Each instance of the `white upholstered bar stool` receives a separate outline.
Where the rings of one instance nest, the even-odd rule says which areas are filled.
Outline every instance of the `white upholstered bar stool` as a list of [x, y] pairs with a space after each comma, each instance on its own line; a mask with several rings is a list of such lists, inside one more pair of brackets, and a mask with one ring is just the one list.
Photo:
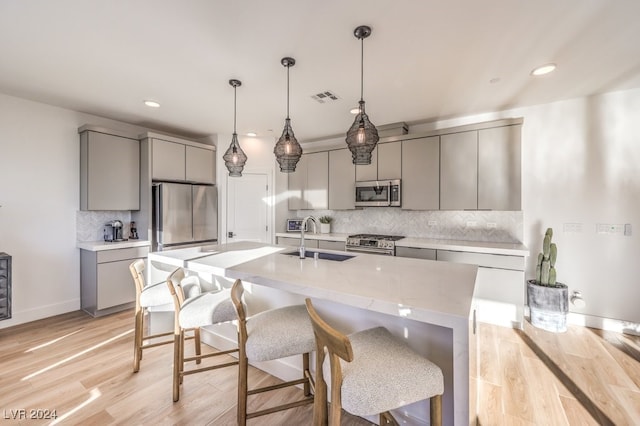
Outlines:
[[[244, 426], [248, 419], [265, 415], [312, 403], [314, 398], [311, 392], [313, 385], [313, 378], [309, 369], [310, 352], [316, 348], [312, 326], [304, 305], [296, 305], [273, 309], [261, 312], [251, 317], [247, 317], [243, 300], [244, 289], [241, 280], [236, 280], [231, 290], [231, 297], [237, 313], [238, 321], [239, 367], [237, 420], [239, 425]], [[274, 360], [301, 354], [302, 360], [303, 378], [261, 388], [249, 389], [248, 382], [248, 361], [257, 361], [257, 362]], [[247, 411], [248, 396], [300, 384], [303, 384], [303, 397], [295, 401], [249, 413]]]
[[[134, 326], [134, 358], [133, 373], [138, 372], [143, 354], [143, 350], [159, 346], [173, 343], [173, 339], [166, 339], [159, 341], [153, 341], [151, 340], [169, 336], [174, 332], [150, 334], [145, 335], [145, 317], [149, 310], [170, 311], [174, 311], [174, 304], [173, 299], [164, 282], [150, 285], [146, 285], [144, 276], [145, 264], [145, 259], [138, 259], [129, 265], [130, 272], [133, 278], [136, 292]], [[200, 354], [200, 342], [199, 338], [195, 340], [195, 346], [196, 354]], [[143, 343], [146, 341], [150, 343]]]
[[199, 329], [204, 326], [234, 321], [236, 317], [235, 310], [230, 298], [230, 289], [223, 289], [219, 291], [201, 292], [198, 278], [194, 276], [186, 277], [184, 269], [178, 267], [168, 278], [166, 284], [173, 299], [175, 309], [174, 326], [173, 398], [174, 402], [178, 401], [180, 396], [180, 387], [183, 376], [230, 366], [239, 365], [237, 360], [187, 370], [185, 367], [186, 363], [194, 361], [199, 364], [204, 359], [238, 352], [238, 348], [201, 355], [198, 351], [195, 356], [185, 358], [184, 353], [185, 331], [193, 329], [195, 333], [195, 337], [199, 343], [200, 336]]
[[[377, 327], [346, 336], [333, 328], [320, 317], [313, 307], [311, 300], [307, 298], [305, 303], [312, 322], [317, 344], [316, 391], [313, 420], [313, 425], [327, 425], [336, 426], [340, 424], [342, 408], [349, 413], [359, 416], [379, 415], [379, 425], [399, 425], [389, 411], [421, 400], [430, 399], [430, 426], [442, 426], [442, 395], [444, 391], [443, 375], [440, 368], [414, 351], [405, 344], [397, 340], [384, 327]], [[331, 394], [331, 411], [327, 410], [327, 389], [328, 383]]]

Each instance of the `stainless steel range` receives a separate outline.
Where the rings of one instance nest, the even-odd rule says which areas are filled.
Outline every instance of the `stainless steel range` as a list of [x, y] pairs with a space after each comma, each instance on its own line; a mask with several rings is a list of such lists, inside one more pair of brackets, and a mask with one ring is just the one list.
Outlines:
[[345, 248], [346, 251], [368, 253], [388, 255], [395, 256], [395, 241], [402, 239], [403, 236], [382, 235], [374, 234], [355, 234], [347, 237]]

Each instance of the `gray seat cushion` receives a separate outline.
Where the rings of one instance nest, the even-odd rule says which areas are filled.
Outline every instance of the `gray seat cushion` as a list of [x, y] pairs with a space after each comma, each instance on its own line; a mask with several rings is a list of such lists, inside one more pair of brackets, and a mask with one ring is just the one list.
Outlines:
[[[350, 363], [340, 360], [343, 376], [342, 392], [342, 407], [348, 412], [359, 416], [374, 415], [442, 394], [444, 390], [442, 370], [430, 361], [415, 352], [405, 344], [395, 338], [382, 326], [349, 335], [355, 359]], [[330, 377], [329, 357], [326, 357], [323, 369], [324, 377], [329, 389], [331, 384]]]
[[179, 323], [182, 328], [202, 327], [208, 325], [236, 320], [237, 318], [230, 296], [230, 289], [225, 289], [218, 292], [210, 292], [204, 293], [186, 300], [182, 306], [179, 315]]
[[315, 339], [310, 318], [304, 305], [294, 305], [261, 312], [247, 320], [247, 337], [246, 350], [247, 358], [251, 361], [267, 361], [310, 352], [315, 349]]

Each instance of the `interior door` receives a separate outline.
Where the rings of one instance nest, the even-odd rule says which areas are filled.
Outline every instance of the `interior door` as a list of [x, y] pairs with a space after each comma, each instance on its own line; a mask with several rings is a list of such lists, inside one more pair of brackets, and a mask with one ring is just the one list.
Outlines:
[[243, 241], [251, 241], [269, 243], [269, 232], [267, 223], [269, 206], [268, 201], [268, 175], [257, 173], [243, 173], [241, 177], [231, 177], [227, 179], [227, 238], [228, 242]]

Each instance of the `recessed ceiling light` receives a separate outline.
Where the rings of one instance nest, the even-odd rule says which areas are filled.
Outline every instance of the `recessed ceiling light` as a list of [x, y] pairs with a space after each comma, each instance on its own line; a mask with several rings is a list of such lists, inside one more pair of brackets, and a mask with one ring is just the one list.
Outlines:
[[355, 107], [350, 110], [350, 113], [356, 115], [354, 114], [358, 114], [360, 111], [359, 107]]
[[246, 135], [250, 137], [256, 137], [257, 135], [257, 133], [253, 132], [248, 132]]
[[146, 106], [154, 108], [159, 108], [160, 106], [160, 105], [157, 101], [149, 100], [145, 100], [144, 103]]
[[539, 76], [544, 75], [550, 73], [556, 69], [556, 64], [550, 63], [549, 63], [536, 68], [532, 70], [531, 75], [535, 76]]

